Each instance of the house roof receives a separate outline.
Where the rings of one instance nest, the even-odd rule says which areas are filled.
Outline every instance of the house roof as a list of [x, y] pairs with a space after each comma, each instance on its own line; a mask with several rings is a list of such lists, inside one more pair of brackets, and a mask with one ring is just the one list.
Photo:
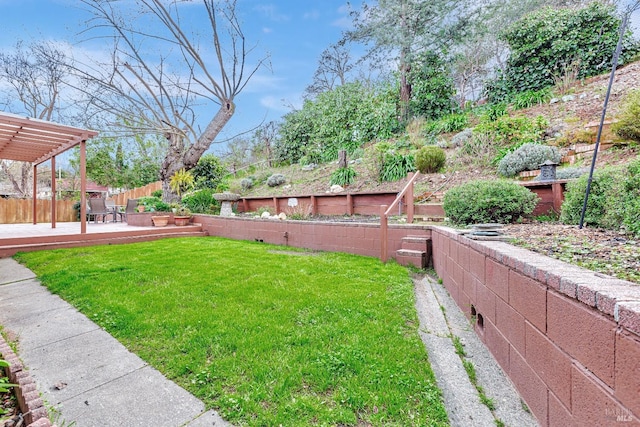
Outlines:
[[96, 136], [99, 132], [62, 125], [47, 121], [24, 117], [0, 111], [0, 159], [31, 162], [37, 165], [77, 145], [81, 142]]

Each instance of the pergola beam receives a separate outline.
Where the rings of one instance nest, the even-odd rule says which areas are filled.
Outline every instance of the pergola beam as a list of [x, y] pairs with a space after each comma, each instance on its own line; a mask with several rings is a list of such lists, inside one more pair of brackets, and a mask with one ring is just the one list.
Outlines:
[[56, 226], [55, 191], [55, 157], [60, 154], [80, 144], [81, 172], [81, 233], [86, 233], [86, 141], [96, 136], [98, 132], [15, 115], [8, 113], [0, 112], [0, 159], [33, 163], [33, 223], [37, 224], [37, 166], [49, 160], [52, 160], [52, 190], [51, 217], [52, 229]]

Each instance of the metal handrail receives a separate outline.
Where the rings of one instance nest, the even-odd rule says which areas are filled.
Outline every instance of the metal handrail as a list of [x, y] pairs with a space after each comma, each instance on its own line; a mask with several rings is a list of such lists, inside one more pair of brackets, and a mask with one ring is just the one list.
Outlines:
[[386, 262], [388, 258], [387, 250], [388, 246], [388, 216], [393, 208], [400, 203], [403, 197], [406, 197], [407, 201], [407, 223], [413, 223], [414, 210], [413, 195], [414, 183], [420, 174], [417, 172], [414, 173], [409, 173], [408, 176], [409, 180], [403, 189], [398, 195], [391, 205], [381, 205], [380, 214], [380, 230], [381, 252], [380, 258], [382, 262]]

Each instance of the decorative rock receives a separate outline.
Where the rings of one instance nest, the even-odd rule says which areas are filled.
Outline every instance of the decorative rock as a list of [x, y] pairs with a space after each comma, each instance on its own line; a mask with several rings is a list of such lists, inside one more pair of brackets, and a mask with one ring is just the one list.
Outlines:
[[559, 100], [558, 98], [552, 98], [549, 102], [550, 104], [554, 104], [560, 101]]
[[314, 163], [306, 165], [301, 168], [302, 171], [312, 171], [318, 166]]
[[575, 96], [573, 95], [566, 95], [562, 97], [562, 101], [565, 102], [573, 101], [575, 98]]
[[267, 211], [266, 211], [262, 213], [260, 217], [263, 218], [269, 218], [271, 216], [269, 212]]
[[276, 217], [281, 220], [285, 220], [287, 219], [287, 215], [283, 212], [282, 212]]
[[344, 191], [344, 189], [342, 186], [335, 184], [330, 187], [330, 193], [339, 193]]

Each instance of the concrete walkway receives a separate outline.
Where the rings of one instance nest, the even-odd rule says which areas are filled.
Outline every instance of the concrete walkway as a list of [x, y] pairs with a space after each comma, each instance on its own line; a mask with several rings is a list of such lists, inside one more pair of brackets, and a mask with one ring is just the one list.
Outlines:
[[[420, 324], [420, 335], [428, 351], [430, 362], [439, 386], [443, 392], [445, 406], [452, 426], [496, 426], [497, 419], [506, 426], [535, 427], [538, 423], [525, 406], [512, 383], [474, 331], [469, 321], [448, 294], [445, 288], [428, 278], [415, 281], [416, 306]], [[494, 402], [495, 410], [491, 413], [487, 406], [482, 403], [476, 387], [472, 384], [452, 341], [453, 336], [458, 337], [463, 345], [466, 359], [474, 365], [478, 384], [482, 387], [485, 395]]]
[[196, 427], [229, 425], [213, 411], [206, 411], [203, 403], [129, 351], [115, 339], [59, 297], [52, 294], [37, 281], [33, 273], [10, 258], [1, 258], [0, 263], [0, 323], [5, 331], [16, 335], [19, 341], [19, 357], [28, 368], [45, 400], [60, 412], [59, 423], [73, 424], [77, 427], [166, 426], [183, 426]]
[[[77, 427], [143, 426], [178, 427], [231, 426], [214, 411], [205, 411], [203, 403], [154, 369], [70, 305], [41, 286], [33, 273], [10, 258], [0, 258], [0, 324], [8, 332], [16, 335], [19, 341], [19, 356], [35, 380], [45, 400], [60, 412], [59, 423], [73, 423]], [[498, 419], [508, 426], [537, 426], [535, 419], [526, 411], [514, 387], [472, 329], [470, 324], [441, 285], [425, 278], [415, 281], [416, 306], [420, 322], [420, 335], [426, 347], [439, 386], [443, 391], [444, 401], [452, 426], [495, 426]], [[481, 403], [476, 387], [472, 385], [452, 342], [451, 335], [459, 337], [464, 344], [467, 357], [475, 366], [478, 382], [497, 408], [492, 412]]]

